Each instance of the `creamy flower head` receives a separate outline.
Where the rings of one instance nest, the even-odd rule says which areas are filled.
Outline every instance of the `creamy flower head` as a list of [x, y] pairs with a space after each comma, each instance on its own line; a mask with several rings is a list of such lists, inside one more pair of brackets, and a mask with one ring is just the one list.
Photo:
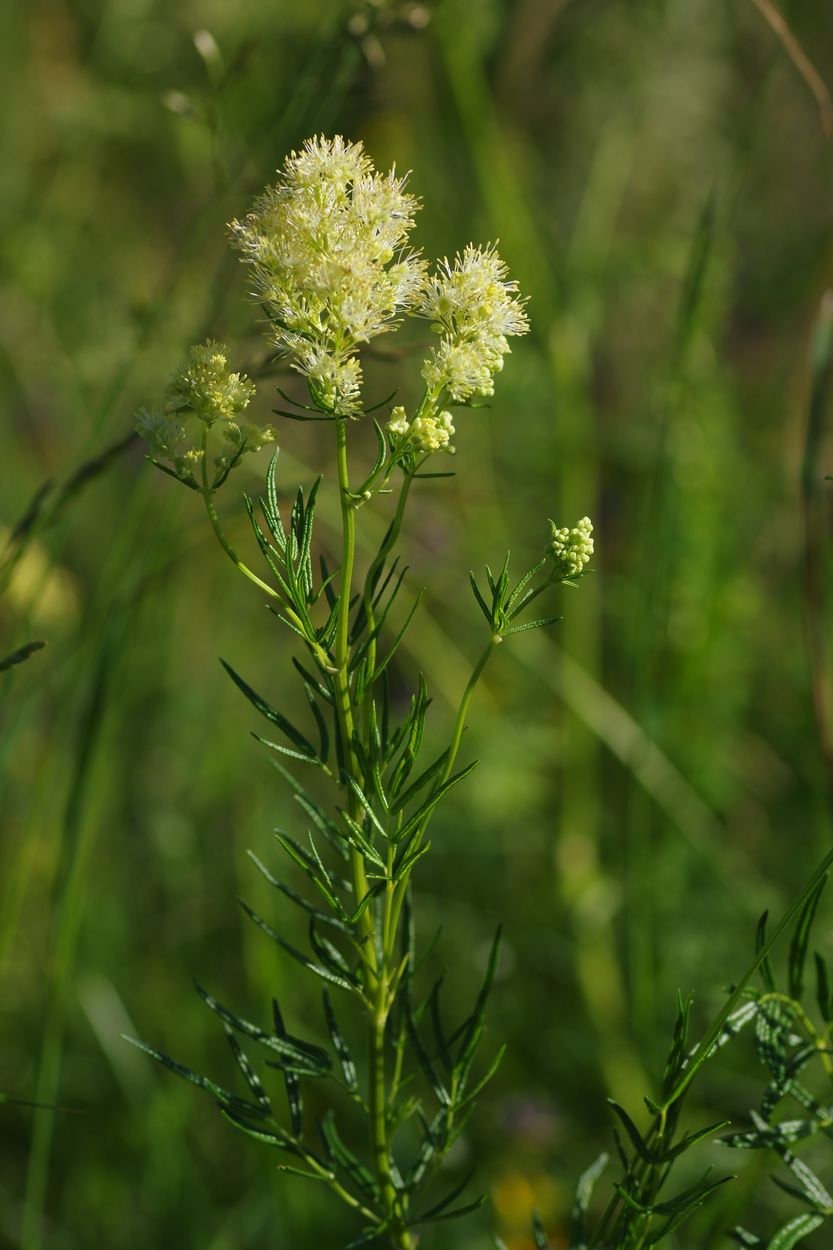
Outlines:
[[572, 528], [559, 528], [551, 521], [552, 536], [551, 549], [556, 563], [556, 577], [567, 578], [582, 573], [594, 552], [593, 527], [591, 520], [585, 516]]
[[246, 376], [228, 369], [228, 348], [209, 339], [206, 343], [191, 347], [189, 365], [173, 375], [166, 392], [166, 410], [173, 411], [188, 409], [210, 426], [216, 420], [229, 419], [246, 409], [257, 388]]
[[336, 416], [356, 415], [360, 410], [361, 369], [354, 357], [360, 345], [395, 327], [402, 313], [414, 307], [423, 292], [425, 264], [407, 245], [418, 203], [392, 168], [386, 175], [375, 172], [360, 143], [321, 136], [308, 140], [301, 151], [292, 153], [278, 172], [278, 181], [258, 198], [247, 218], [229, 225], [233, 243], [251, 267], [255, 295], [265, 306], [273, 342], [308, 379], [313, 398]]
[[[204, 459], [205, 434], [213, 427], [221, 434], [225, 447], [214, 459], [217, 473], [212, 490], [246, 453], [256, 451], [275, 438], [272, 428], [241, 422], [239, 418], [255, 394], [256, 387], [246, 376], [229, 369], [227, 347], [209, 340], [190, 349], [188, 364], [173, 375], [166, 389], [161, 407], [142, 409], [137, 415], [136, 430], [148, 443], [154, 459], [167, 463], [174, 475], [195, 486], [195, 473]], [[194, 416], [203, 426], [195, 441], [186, 424]]]
[[455, 449], [451, 444], [451, 439], [455, 433], [451, 413], [447, 411], [443, 411], [436, 415], [428, 414], [415, 418], [411, 425], [411, 435], [417, 448], [425, 452], [433, 452], [441, 450], [445, 450], [453, 454]]
[[429, 319], [441, 337], [439, 345], [424, 364], [423, 375], [430, 393], [437, 397], [443, 389], [457, 402], [464, 402], [477, 395], [493, 395], [493, 377], [503, 366], [503, 357], [510, 351], [508, 337], [528, 333], [529, 323], [516, 281], [508, 279], [508, 268], [493, 245], [482, 248], [469, 244], [451, 265], [446, 258], [428, 281], [417, 309], [418, 315]]
[[430, 454], [443, 449], [453, 455], [456, 449], [450, 444], [455, 432], [451, 413], [447, 411], [428, 411], [415, 416], [411, 422], [408, 421], [404, 407], [396, 406], [392, 411], [387, 424], [388, 433], [394, 437], [394, 446], [398, 449], [404, 446], [409, 450]]

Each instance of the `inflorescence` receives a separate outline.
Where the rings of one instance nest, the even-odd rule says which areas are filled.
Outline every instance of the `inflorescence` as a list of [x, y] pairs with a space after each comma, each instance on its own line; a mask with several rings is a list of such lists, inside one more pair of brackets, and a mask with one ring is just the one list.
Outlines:
[[594, 552], [593, 527], [591, 520], [585, 516], [572, 528], [559, 528], [551, 521], [552, 533], [551, 549], [556, 564], [557, 576], [561, 579], [573, 577], [582, 574]]
[[[375, 171], [360, 142], [317, 136], [287, 158], [275, 182], [259, 196], [247, 217], [230, 223], [231, 242], [249, 269], [252, 293], [264, 311], [269, 342], [284, 360], [305, 377], [314, 410], [332, 418], [356, 418], [363, 412], [361, 348], [380, 335], [395, 329], [405, 316], [429, 320], [438, 341], [421, 367], [425, 390], [410, 418], [402, 406], [394, 407], [387, 424], [388, 439], [401, 464], [438, 451], [454, 452], [451, 405], [468, 406], [494, 393], [494, 376], [502, 369], [510, 338], [527, 333], [529, 326], [523, 300], [495, 246], [468, 246], [450, 262], [444, 259], [431, 274], [426, 260], [408, 243], [420, 201], [407, 190], [407, 176]], [[194, 470], [203, 454], [202, 441], [190, 446], [182, 416], [193, 412], [208, 428], [216, 422], [229, 445], [217, 462], [216, 488], [243, 454], [273, 439], [271, 428], [242, 424], [236, 419], [255, 393], [247, 377], [229, 372], [225, 348], [209, 343], [192, 349], [190, 365], [173, 378], [161, 408], [140, 412], [137, 429], [149, 442], [157, 464], [194, 486]]]
[[[161, 407], [139, 410], [136, 429], [148, 441], [155, 464], [197, 488], [195, 474], [204, 470], [208, 431], [214, 427], [222, 436], [222, 450], [214, 457], [213, 488], [221, 484], [246, 453], [259, 450], [275, 438], [272, 428], [239, 421], [239, 416], [248, 406], [255, 393], [255, 386], [246, 376], [229, 370], [227, 347], [209, 340], [204, 344], [191, 348], [189, 365], [174, 374], [167, 387]], [[186, 423], [192, 416], [202, 425], [197, 440], [193, 441]]]

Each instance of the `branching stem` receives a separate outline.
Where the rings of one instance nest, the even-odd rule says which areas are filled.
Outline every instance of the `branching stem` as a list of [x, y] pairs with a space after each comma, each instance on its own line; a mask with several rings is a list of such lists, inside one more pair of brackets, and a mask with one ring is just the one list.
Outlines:
[[259, 577], [242, 562], [228, 540], [223, 530], [213, 502], [211, 486], [208, 479], [206, 445], [207, 441], [207, 427], [203, 424], [201, 451], [201, 464], [202, 494], [209, 519], [216, 538], [226, 554], [239, 571], [273, 599], [280, 599], [278, 592]]

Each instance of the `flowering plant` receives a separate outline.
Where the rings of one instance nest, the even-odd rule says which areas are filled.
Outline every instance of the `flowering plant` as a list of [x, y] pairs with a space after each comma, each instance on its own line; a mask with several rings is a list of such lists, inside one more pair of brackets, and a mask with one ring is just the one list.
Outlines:
[[[227, 350], [212, 342], [192, 349], [189, 366], [173, 377], [160, 407], [140, 413], [137, 427], [150, 443], [152, 463], [201, 494], [217, 538], [237, 567], [267, 595], [277, 618], [296, 636], [302, 657], [292, 660], [302, 683], [311, 727], [301, 729], [229, 667], [234, 682], [283, 739], [267, 742], [312, 831], [304, 844], [287, 832], [277, 837], [290, 862], [312, 885], [314, 903], [256, 858], [256, 865], [281, 894], [308, 914], [310, 954], [297, 950], [266, 919], [244, 904], [253, 922], [324, 985], [324, 1017], [331, 1048], [291, 1035], [276, 1003], [269, 1030], [245, 1020], [200, 989], [205, 1004], [221, 1019], [248, 1092], [243, 1098], [140, 1042], [153, 1057], [213, 1095], [225, 1116], [240, 1130], [288, 1155], [284, 1168], [326, 1184], [363, 1222], [354, 1246], [382, 1237], [399, 1250], [413, 1248], [417, 1226], [469, 1212], [479, 1201], [455, 1205], [464, 1184], [439, 1197], [425, 1194], [441, 1162], [466, 1125], [478, 1094], [498, 1066], [501, 1050], [480, 1075], [474, 1067], [499, 948], [495, 938], [480, 991], [464, 1019], [448, 1024], [441, 1006], [439, 981], [422, 993], [418, 984], [411, 882], [417, 863], [429, 851], [428, 828], [438, 805], [476, 766], [456, 766], [474, 689], [496, 646], [511, 634], [552, 624], [556, 617], [525, 618], [531, 603], [550, 586], [582, 577], [594, 547], [587, 517], [571, 530], [554, 527], [550, 548], [513, 584], [507, 558], [497, 576], [486, 566], [485, 584], [470, 576], [474, 595], [489, 627], [484, 648], [461, 694], [449, 745], [427, 763], [420, 752], [430, 699], [423, 675], [399, 721], [388, 690], [392, 667], [417, 605], [391, 639], [387, 628], [404, 580], [395, 553], [411, 488], [422, 477], [446, 476], [425, 469], [434, 453], [453, 451], [453, 407], [471, 407], [491, 394], [512, 338], [529, 330], [524, 303], [496, 249], [471, 246], [433, 271], [408, 242], [418, 202], [395, 171], [377, 174], [360, 144], [319, 136], [288, 158], [276, 181], [230, 229], [265, 317], [270, 344], [306, 381], [309, 401], [279, 411], [296, 420], [330, 422], [335, 431], [342, 556], [337, 569], [313, 551], [320, 477], [282, 513], [274, 454], [260, 505], [245, 501], [266, 570], [265, 581], [240, 560], [223, 531], [212, 498], [244, 455], [275, 439], [273, 427], [239, 420], [255, 394], [250, 380], [229, 370]], [[412, 412], [397, 404], [384, 425], [373, 418], [379, 448], [373, 466], [353, 485], [347, 460], [350, 423], [374, 412], [364, 401], [360, 349], [408, 316], [428, 319], [437, 338], [422, 366], [423, 392]], [[357, 525], [363, 506], [384, 492], [397, 499], [381, 544], [364, 570], [357, 569]], [[290, 1111], [286, 1123], [239, 1038], [254, 1042], [282, 1074]], [[302, 1095], [305, 1081], [330, 1082], [334, 1101], [320, 1125], [321, 1144], [312, 1144]], [[362, 1063], [353, 1059], [330, 994], [337, 988], [365, 1022], [366, 1048]], [[283, 759], [317, 771], [326, 798], [300, 782]], [[351, 1103], [366, 1126], [353, 1140], [338, 1121]], [[220, 435], [220, 449], [209, 470], [209, 445]]]

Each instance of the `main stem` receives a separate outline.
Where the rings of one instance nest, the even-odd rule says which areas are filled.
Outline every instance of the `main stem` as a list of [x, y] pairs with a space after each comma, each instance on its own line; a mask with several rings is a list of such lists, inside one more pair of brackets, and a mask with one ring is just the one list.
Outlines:
[[[398, 1197], [391, 1174], [388, 1135], [385, 1057], [385, 1038], [391, 970], [384, 948], [377, 950], [377, 935], [372, 905], [365, 909], [360, 921], [363, 954], [372, 1006], [368, 1021], [369, 1093], [370, 1148], [385, 1213], [390, 1220], [389, 1233], [394, 1250], [414, 1250], [414, 1241], [402, 1222]], [[336, 418], [337, 462], [342, 528], [342, 560], [336, 630], [334, 678], [345, 774], [361, 784], [353, 741], [355, 725], [348, 668], [350, 655], [349, 636], [351, 590], [355, 557], [356, 514], [350, 498], [347, 453], [347, 418]], [[368, 886], [363, 857], [351, 846], [350, 857], [356, 905], [366, 896]], [[362, 814], [353, 791], [348, 790], [348, 805], [352, 818], [361, 822]]]

